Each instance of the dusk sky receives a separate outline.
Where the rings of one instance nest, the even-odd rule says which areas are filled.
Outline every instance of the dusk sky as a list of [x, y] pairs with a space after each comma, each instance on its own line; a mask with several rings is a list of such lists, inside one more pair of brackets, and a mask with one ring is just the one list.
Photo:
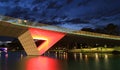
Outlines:
[[120, 0], [0, 0], [0, 14], [3, 15], [19, 18], [24, 19], [31, 20], [29, 21], [41, 22], [46, 24], [50, 24], [59, 26], [76, 30], [79, 30], [84, 27], [88, 27], [93, 28], [101, 26], [104, 26], [108, 24], [109, 23], [113, 23], [119, 25], [120, 25]]

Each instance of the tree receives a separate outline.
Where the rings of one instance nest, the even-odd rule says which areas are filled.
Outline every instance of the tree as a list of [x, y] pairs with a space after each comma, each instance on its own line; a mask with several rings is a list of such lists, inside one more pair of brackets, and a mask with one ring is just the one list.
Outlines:
[[95, 27], [94, 32], [99, 33], [103, 33], [104, 35], [105, 31], [103, 28], [96, 28]]
[[94, 29], [90, 28], [83, 28], [80, 30], [85, 31], [94, 32]]
[[118, 26], [112, 23], [110, 23], [104, 28], [107, 34], [119, 35], [118, 34]]

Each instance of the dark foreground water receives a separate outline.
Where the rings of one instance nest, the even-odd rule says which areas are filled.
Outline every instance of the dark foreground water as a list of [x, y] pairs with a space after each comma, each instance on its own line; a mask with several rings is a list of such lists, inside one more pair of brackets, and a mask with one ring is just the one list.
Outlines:
[[110, 54], [106, 53], [102, 54], [98, 53], [69, 53], [46, 53], [42, 56], [27, 56], [22, 52], [10, 52], [6, 53], [2, 52], [1, 54], [0, 52], [0, 70], [120, 70], [120, 55], [118, 54]]

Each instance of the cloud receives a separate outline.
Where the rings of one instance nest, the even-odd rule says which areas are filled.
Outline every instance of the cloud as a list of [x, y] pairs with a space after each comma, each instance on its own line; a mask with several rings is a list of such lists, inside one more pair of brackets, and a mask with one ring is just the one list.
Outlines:
[[111, 18], [117, 16], [120, 12], [120, 0], [38, 0], [18, 0], [20, 1], [12, 0], [2, 0], [0, 1], [0, 5], [1, 11], [0, 9], [0, 14], [15, 17], [25, 19], [33, 21], [43, 22], [47, 24], [52, 23], [53, 25], [57, 25], [66, 27], [73, 28], [77, 26], [77, 25], [81, 25], [75, 29], [80, 29], [84, 26], [88, 25], [89, 26], [95, 26], [103, 24], [106, 24], [110, 22], [118, 23], [120, 21], [115, 18], [111, 20]]
[[77, 24], [69, 23], [66, 23], [62, 24], [57, 24], [62, 27], [71, 29], [75, 30], [79, 30], [86, 27], [95, 28], [95, 26], [90, 24]]

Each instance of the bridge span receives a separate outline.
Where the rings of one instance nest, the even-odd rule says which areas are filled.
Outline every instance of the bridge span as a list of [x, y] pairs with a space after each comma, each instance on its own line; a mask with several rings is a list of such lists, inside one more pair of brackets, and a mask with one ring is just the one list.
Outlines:
[[[37, 27], [25, 24], [20, 24], [23, 22], [19, 23], [20, 22], [15, 23], [1, 20], [0, 23], [0, 36], [5, 36], [17, 38], [20, 42], [24, 49], [28, 56], [29, 55], [41, 55], [46, 51], [53, 46], [61, 45], [62, 46], [67, 46], [68, 44], [70, 45], [74, 43], [80, 43], [78, 44], [85, 43], [86, 43], [90, 45], [97, 44], [112, 44], [110, 45], [114, 44], [118, 46], [120, 46], [120, 36], [109, 35], [105, 34], [96, 33], [83, 31], [69, 31], [65, 30], [67, 31], [51, 30], [50, 28], [50, 30], [46, 28]], [[34, 41], [36, 40], [39, 40], [39, 43], [36, 45]], [[47, 26], [43, 24], [42, 24], [41, 26]], [[27, 23], [29, 22], [24, 22]]]

